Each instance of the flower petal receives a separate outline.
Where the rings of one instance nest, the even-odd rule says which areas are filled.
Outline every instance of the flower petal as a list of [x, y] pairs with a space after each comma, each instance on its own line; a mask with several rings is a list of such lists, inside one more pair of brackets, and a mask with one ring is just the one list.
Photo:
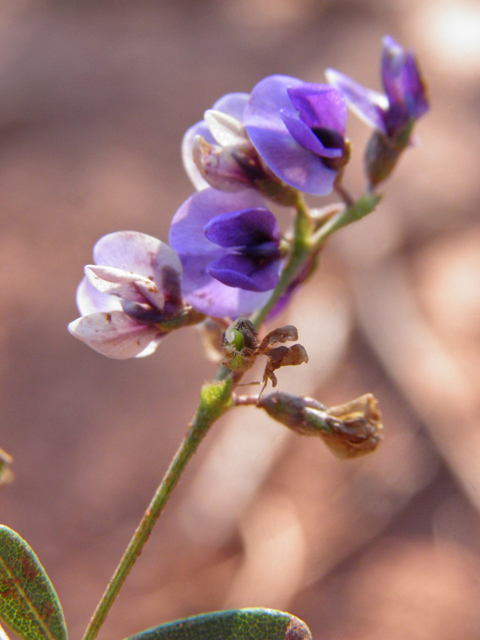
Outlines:
[[165, 336], [165, 334], [161, 335], [158, 336], [158, 337], [151, 341], [149, 345], [141, 352], [134, 357], [138, 358], [142, 358], [153, 354], [156, 350], [158, 346]]
[[231, 287], [236, 287], [250, 291], [270, 291], [275, 288], [279, 280], [280, 259], [267, 261], [262, 264], [253, 258], [247, 256], [231, 254], [227, 254], [217, 259], [208, 265], [207, 272], [220, 282]]
[[385, 122], [385, 114], [388, 109], [389, 105], [387, 97], [380, 93], [365, 88], [348, 77], [337, 71], [330, 69], [326, 69], [326, 76], [329, 83], [342, 92], [349, 106], [356, 114], [361, 119], [368, 125], [379, 130], [387, 136]]
[[183, 138], [181, 148], [181, 154], [184, 168], [187, 174], [196, 190], [203, 190], [210, 186], [203, 178], [194, 160], [193, 149], [196, 137], [201, 136], [208, 144], [214, 144], [215, 141], [204, 120], [202, 120], [188, 129]]
[[298, 111], [303, 122], [310, 128], [327, 128], [334, 129], [343, 135], [345, 131], [347, 116], [347, 109], [345, 101], [341, 92], [330, 86], [323, 84], [304, 83], [300, 86], [288, 88], [287, 92], [294, 107]]
[[255, 86], [245, 110], [244, 123], [251, 140], [258, 153], [271, 170], [283, 181], [297, 189], [317, 195], [325, 195], [331, 192], [337, 173], [326, 167], [321, 158], [310, 150], [300, 146], [290, 133], [282, 119], [280, 112], [283, 108], [288, 112], [292, 112], [292, 103], [287, 90], [305, 84], [301, 80], [287, 76], [276, 75], [267, 77]]
[[244, 210], [230, 212], [217, 216], [209, 221], [204, 228], [204, 232], [207, 239], [222, 247], [240, 247], [261, 244], [265, 242], [278, 241], [281, 236], [276, 218], [270, 211], [264, 208], [253, 208]]
[[252, 181], [247, 177], [245, 170], [240, 165], [235, 152], [229, 149], [213, 144], [208, 143], [202, 136], [196, 136], [193, 141], [193, 145], [191, 151], [194, 163], [203, 180], [210, 186], [221, 191], [232, 192], [237, 192], [249, 187]]
[[383, 41], [383, 47], [381, 63], [381, 75], [383, 84], [389, 103], [391, 107], [397, 103], [402, 103], [405, 101], [403, 80], [403, 71], [405, 64], [405, 52], [401, 46], [397, 44], [393, 38], [386, 36]]
[[[188, 176], [197, 190], [203, 190], [210, 186], [204, 179], [194, 162], [192, 150], [195, 137], [199, 135], [203, 137], [209, 144], [214, 144], [215, 140], [208, 127], [204, 119], [188, 129], [183, 138], [182, 142], [181, 151], [184, 167]], [[233, 117], [243, 123], [243, 113], [250, 94], [242, 93], [232, 93], [226, 95], [221, 98], [213, 105], [213, 109], [221, 112]]]
[[228, 147], [232, 146], [239, 147], [249, 147], [250, 143], [243, 125], [239, 120], [221, 112], [213, 109], [208, 109], [204, 115], [204, 120], [217, 143], [224, 147]]
[[217, 111], [224, 113], [242, 122], [245, 108], [250, 97], [249, 94], [241, 92], [237, 92], [233, 93], [230, 93], [223, 96], [215, 102], [212, 108]]
[[206, 238], [204, 228], [209, 221], [217, 216], [234, 211], [255, 208], [265, 208], [265, 201], [258, 192], [251, 189], [247, 189], [234, 193], [226, 193], [210, 188], [194, 194], [183, 203], [173, 217], [169, 235], [169, 242], [171, 246], [179, 255], [183, 265], [185, 278], [185, 270], [184, 255], [210, 255], [210, 261], [224, 253], [220, 247]]
[[104, 294], [113, 295], [129, 301], [143, 303], [147, 301], [153, 306], [159, 310], [163, 310], [164, 304], [164, 296], [152, 278], [146, 278], [121, 269], [94, 265], [87, 265], [85, 268], [85, 275], [90, 284]]
[[427, 88], [424, 82], [413, 54], [408, 53], [406, 58], [403, 76], [406, 103], [410, 117], [417, 119], [426, 113], [429, 109], [429, 103], [427, 93]]
[[407, 52], [390, 37], [386, 36], [383, 42], [384, 46], [382, 54], [381, 67], [382, 80], [390, 105], [390, 111], [387, 124], [390, 134], [393, 136], [405, 127], [411, 119], [417, 119], [427, 111], [429, 107], [427, 96], [427, 90], [419, 71], [415, 58], [411, 52]]
[[79, 310], [82, 315], [86, 315], [98, 312], [109, 312], [122, 309], [121, 303], [119, 299], [101, 292], [90, 284], [85, 276], [77, 288], [76, 302]]
[[69, 332], [75, 337], [105, 356], [117, 359], [128, 359], [139, 355], [150, 346], [152, 341], [157, 341], [158, 345], [159, 331], [155, 328], [140, 324], [120, 311], [113, 311], [109, 313], [94, 313], [80, 318], [68, 325]]
[[297, 114], [293, 114], [282, 109], [280, 113], [283, 121], [288, 130], [294, 139], [303, 147], [322, 157], [328, 157], [332, 158], [342, 156], [342, 148], [327, 148], [315, 134], [310, 127], [305, 124], [298, 116]]
[[262, 307], [270, 297], [271, 292], [254, 292], [228, 286], [211, 277], [207, 272], [207, 268], [211, 261], [211, 256], [183, 255], [182, 259], [184, 270], [183, 290], [185, 298], [194, 308], [208, 316], [219, 318], [227, 317], [235, 318], [243, 314], [247, 315]]
[[101, 238], [94, 247], [94, 261], [98, 265], [118, 268], [147, 278], [151, 277], [155, 278], [155, 272], [160, 258], [162, 264], [170, 266], [181, 273], [181, 265], [176, 255], [168, 245], [149, 235], [133, 231], [122, 231], [109, 234]]
[[228, 317], [235, 318], [242, 314], [249, 314], [262, 306], [268, 299], [269, 293], [252, 292], [226, 286], [209, 275], [206, 269], [211, 262], [227, 252], [206, 238], [204, 232], [205, 225], [214, 217], [240, 209], [265, 208], [265, 202], [258, 192], [248, 188], [235, 194], [221, 192], [211, 188], [193, 194], [179, 209], [173, 218], [169, 236], [169, 241], [180, 257], [183, 267], [182, 290], [185, 298], [192, 306], [206, 315], [214, 317]]

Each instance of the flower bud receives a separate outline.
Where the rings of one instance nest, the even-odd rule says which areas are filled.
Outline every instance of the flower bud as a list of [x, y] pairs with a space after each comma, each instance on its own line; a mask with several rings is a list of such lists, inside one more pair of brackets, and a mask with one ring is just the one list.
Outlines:
[[353, 458], [366, 454], [374, 450], [382, 439], [381, 432], [383, 427], [377, 401], [372, 394], [366, 394], [343, 405], [332, 407], [328, 409], [313, 399], [300, 396], [295, 396], [280, 392], [259, 399], [257, 406], [264, 409], [273, 418], [301, 435], [320, 436], [325, 443], [337, 457], [342, 459]]
[[375, 131], [372, 135], [367, 145], [364, 158], [366, 171], [371, 187], [375, 187], [389, 177], [396, 165], [402, 153], [408, 145], [414, 122], [413, 120], [393, 139], [388, 137], [383, 133], [379, 131]]
[[375, 131], [369, 141], [365, 153], [365, 167], [367, 176], [371, 187], [375, 187], [389, 177], [393, 170], [400, 156], [400, 152], [391, 142], [387, 137], [380, 132]]
[[222, 347], [224, 357], [222, 363], [228, 368], [234, 371], [245, 371], [253, 365], [256, 355], [256, 350], [258, 345], [257, 338], [257, 332], [252, 322], [243, 316], [241, 316], [228, 327], [223, 336]]

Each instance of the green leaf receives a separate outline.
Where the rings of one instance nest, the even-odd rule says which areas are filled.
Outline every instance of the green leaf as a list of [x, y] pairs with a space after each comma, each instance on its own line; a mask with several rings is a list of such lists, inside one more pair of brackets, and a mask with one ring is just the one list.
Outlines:
[[311, 640], [311, 634], [305, 623], [290, 614], [270, 609], [256, 608], [252, 609], [239, 609], [207, 613], [167, 623], [139, 633], [126, 640]]
[[62, 609], [56, 593], [45, 571], [34, 552], [24, 540], [15, 532], [4, 525], [0, 525], [0, 618], [17, 634], [25, 640], [67, 640], [67, 631]]

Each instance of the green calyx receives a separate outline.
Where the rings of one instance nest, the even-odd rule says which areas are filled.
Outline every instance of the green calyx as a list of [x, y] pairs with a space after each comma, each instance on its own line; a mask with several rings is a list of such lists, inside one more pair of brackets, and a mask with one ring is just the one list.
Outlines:
[[228, 327], [224, 334], [222, 346], [223, 358], [222, 363], [229, 369], [236, 372], [248, 370], [253, 364], [258, 343], [257, 338], [257, 332], [252, 322], [242, 316]]

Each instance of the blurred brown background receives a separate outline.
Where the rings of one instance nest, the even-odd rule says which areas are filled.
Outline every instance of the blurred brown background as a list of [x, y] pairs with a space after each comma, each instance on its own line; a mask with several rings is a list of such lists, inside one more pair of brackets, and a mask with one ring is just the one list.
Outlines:
[[[480, 636], [480, 429], [478, 417], [480, 364], [480, 206], [478, 105], [480, 97], [480, 8], [477, 0], [225, 0], [160, 2], [0, 0], [0, 445], [15, 457], [15, 481], [0, 491], [1, 519], [28, 540], [43, 561], [62, 600], [72, 639], [79, 638], [131, 535], [182, 436], [196, 404], [199, 387], [216, 369], [205, 361], [194, 329], [173, 334], [150, 359], [121, 362], [105, 359], [68, 335], [65, 325], [78, 316], [74, 293], [97, 238], [114, 230], [133, 229], [167, 239], [170, 218], [192, 189], [182, 169], [179, 148], [183, 133], [223, 93], [250, 90], [263, 76], [279, 72], [321, 82], [329, 65], [378, 90], [381, 37], [387, 33], [416, 51], [431, 88], [432, 110], [416, 127], [422, 145], [408, 151], [385, 189], [386, 197], [375, 214], [339, 234], [326, 249], [321, 269], [282, 321], [296, 324], [311, 363], [279, 374], [280, 389], [310, 394], [331, 406], [371, 390], [379, 398], [386, 428], [385, 441], [376, 453], [358, 461], [340, 463], [318, 442], [291, 435], [250, 408], [240, 409], [219, 423], [202, 446], [127, 583], [102, 632], [102, 638], [117, 639], [168, 620], [208, 610], [248, 605], [288, 609], [308, 622], [316, 640], [477, 640]], [[345, 182], [356, 195], [361, 191], [360, 156], [369, 131], [351, 115], [348, 127], [356, 153]]]

